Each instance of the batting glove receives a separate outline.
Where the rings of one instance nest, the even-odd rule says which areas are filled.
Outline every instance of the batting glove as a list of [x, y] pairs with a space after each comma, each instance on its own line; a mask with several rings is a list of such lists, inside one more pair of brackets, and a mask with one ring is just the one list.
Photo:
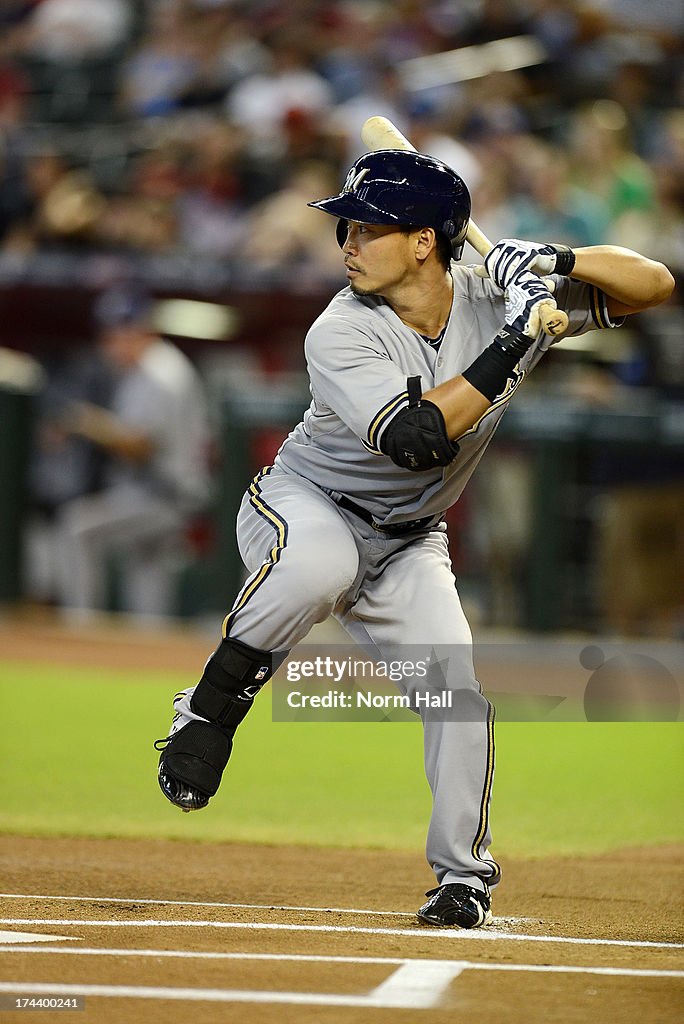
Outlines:
[[505, 293], [505, 325], [512, 331], [532, 339], [536, 338], [540, 330], [540, 306], [548, 304], [554, 309], [558, 308], [556, 302], [544, 281], [531, 272], [523, 272], [507, 286]]
[[521, 274], [527, 271], [532, 271], [540, 275], [553, 274], [569, 275], [574, 267], [575, 261], [575, 254], [568, 246], [547, 244], [515, 239], [502, 239], [494, 246], [485, 259], [484, 264], [489, 276], [500, 288], [504, 289]]

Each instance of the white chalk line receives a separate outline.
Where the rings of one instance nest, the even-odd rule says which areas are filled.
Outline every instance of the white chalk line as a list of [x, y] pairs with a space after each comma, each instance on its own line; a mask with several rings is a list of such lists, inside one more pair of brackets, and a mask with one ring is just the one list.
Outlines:
[[[190, 901], [110, 897], [72, 896], [0, 893], [0, 898], [11, 899], [66, 901], [169, 906], [191, 906], [212, 908], [247, 909], [304, 912], [330, 912], [346, 914], [397, 917], [413, 917], [416, 915], [408, 912], [393, 912], [363, 909], [331, 907], [323, 907], [238, 903], [206, 901]], [[525, 920], [523, 917], [514, 920]]]
[[[69, 896], [29, 894], [0, 893], [0, 899], [43, 900], [48, 901], [83, 902], [167, 906], [180, 906], [296, 912], [336, 913], [363, 916], [396, 917], [415, 918], [415, 913], [383, 911], [357, 908], [322, 907], [266, 904], [235, 903], [208, 901], [191, 901], [110, 897], [82, 896]], [[502, 923], [520, 924], [539, 920], [535, 918], [506, 916], [494, 919]]]
[[161, 928], [198, 928], [239, 929], [259, 931], [276, 931], [378, 935], [427, 939], [432, 938], [455, 938], [472, 941], [481, 940], [495, 940], [606, 946], [614, 947], [684, 949], [684, 943], [679, 943], [540, 935], [527, 935], [496, 931], [492, 929], [476, 929], [470, 930], [422, 927], [410, 929], [390, 928], [376, 928], [356, 926], [275, 923], [167, 920], [152, 919], [116, 920], [0, 918], [0, 925], [72, 927]]
[[31, 947], [0, 946], [0, 953], [7, 952], [22, 954], [48, 954], [124, 958], [155, 958], [238, 961], [274, 961], [300, 963], [326, 963], [360, 965], [377, 965], [400, 966], [411, 963], [428, 966], [434, 963], [460, 963], [463, 970], [478, 970], [590, 974], [632, 977], [684, 978], [684, 971], [660, 969], [623, 968], [588, 966], [548, 965], [470, 962], [391, 957], [367, 957], [315, 954], [291, 954], [257, 953], [115, 948]]
[[378, 1007], [415, 1008], [430, 1008], [438, 1005], [450, 983], [462, 973], [464, 965], [461, 961], [426, 961], [414, 960], [406, 962], [397, 968], [391, 975], [372, 990], [367, 997], [369, 1004]]
[[42, 995], [57, 996], [98, 996], [122, 998], [192, 1001], [269, 1003], [377, 1008], [427, 1009], [437, 1005], [449, 985], [464, 969], [461, 961], [415, 961], [404, 962], [386, 979], [368, 993], [355, 994], [314, 993], [263, 990], [187, 988], [110, 985], [27, 983], [0, 983], [0, 992], [25, 993], [33, 997]]
[[449, 984], [466, 970], [533, 972], [642, 977], [684, 977], [684, 972], [670, 972], [594, 967], [589, 968], [543, 965], [482, 964], [465, 961], [430, 961], [416, 960], [402, 963], [395, 972], [366, 995], [353, 995], [257, 990], [217, 989], [197, 989], [193, 988], [11, 982], [0, 983], [0, 993], [25, 994], [31, 997], [45, 996], [126, 998], [202, 1002], [231, 1002], [376, 1008], [428, 1009], [438, 1005]]
[[[0, 993], [4, 992], [32, 997], [48, 996], [77, 997], [95, 997], [226, 1003], [258, 1003], [375, 1008], [396, 1008], [396, 1003], [373, 1002], [372, 995], [360, 996], [289, 992], [149, 987], [133, 986], [49, 984], [0, 983]], [[402, 1004], [401, 1008], [424, 1008]]]

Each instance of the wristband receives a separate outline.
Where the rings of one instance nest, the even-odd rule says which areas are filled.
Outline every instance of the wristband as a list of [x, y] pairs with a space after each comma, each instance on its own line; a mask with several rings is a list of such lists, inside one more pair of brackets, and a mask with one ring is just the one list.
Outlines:
[[472, 362], [462, 375], [472, 386], [491, 402], [504, 392], [508, 381], [521, 358], [528, 351], [534, 340], [519, 332], [513, 331], [509, 328], [503, 328], [485, 351]]
[[555, 245], [554, 248], [556, 251], [556, 264], [554, 269], [557, 274], [564, 276], [569, 276], [574, 268], [576, 260], [576, 256], [573, 250], [567, 246]]

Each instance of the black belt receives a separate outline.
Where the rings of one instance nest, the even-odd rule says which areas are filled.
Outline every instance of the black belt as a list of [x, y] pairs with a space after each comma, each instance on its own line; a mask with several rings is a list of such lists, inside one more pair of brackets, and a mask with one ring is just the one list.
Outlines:
[[391, 537], [401, 536], [410, 532], [424, 528], [433, 524], [436, 516], [429, 516], [397, 524], [384, 526], [376, 522], [370, 511], [357, 504], [346, 496], [335, 493], [330, 495], [338, 505], [353, 513], [370, 525], [379, 532]]

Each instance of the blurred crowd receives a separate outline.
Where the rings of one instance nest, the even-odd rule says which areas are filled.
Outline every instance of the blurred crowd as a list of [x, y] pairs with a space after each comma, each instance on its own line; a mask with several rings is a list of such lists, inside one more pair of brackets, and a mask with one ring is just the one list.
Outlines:
[[[351, 161], [363, 150], [359, 129], [368, 116], [384, 113], [417, 145], [453, 166], [470, 186], [477, 222], [490, 237], [517, 236], [584, 245], [610, 240], [664, 262], [681, 282], [684, 271], [684, 8], [668, 0], [365, 0], [7, 0], [0, 5], [0, 268], [21, 266], [28, 275], [37, 260], [112, 256], [136, 266], [181, 256], [215, 284], [223, 276], [233, 286], [331, 290], [344, 285], [340, 255], [329, 220], [305, 204], [336, 192]], [[678, 291], [671, 302], [620, 335], [638, 339], [626, 358], [615, 359], [607, 392], [605, 376], [581, 378], [587, 401], [610, 404], [618, 366], [619, 386], [649, 385], [668, 398], [684, 397], [684, 311]]]
[[[472, 188], [477, 219], [490, 234], [551, 237], [585, 245], [608, 238], [643, 250], [681, 274], [684, 267], [684, 148], [682, 8], [665, 0], [643, 4], [625, 0], [303, 0], [10, 0], [0, 6], [0, 252], [19, 254], [51, 247], [90, 247], [156, 254], [179, 251], [231, 261], [256, 274], [329, 281], [339, 276], [339, 261], [328, 223], [304, 204], [335, 190], [345, 167], [361, 151], [360, 126], [368, 115], [385, 113], [421, 148], [452, 163]], [[518, 47], [500, 47], [501, 40], [517, 40]]]

